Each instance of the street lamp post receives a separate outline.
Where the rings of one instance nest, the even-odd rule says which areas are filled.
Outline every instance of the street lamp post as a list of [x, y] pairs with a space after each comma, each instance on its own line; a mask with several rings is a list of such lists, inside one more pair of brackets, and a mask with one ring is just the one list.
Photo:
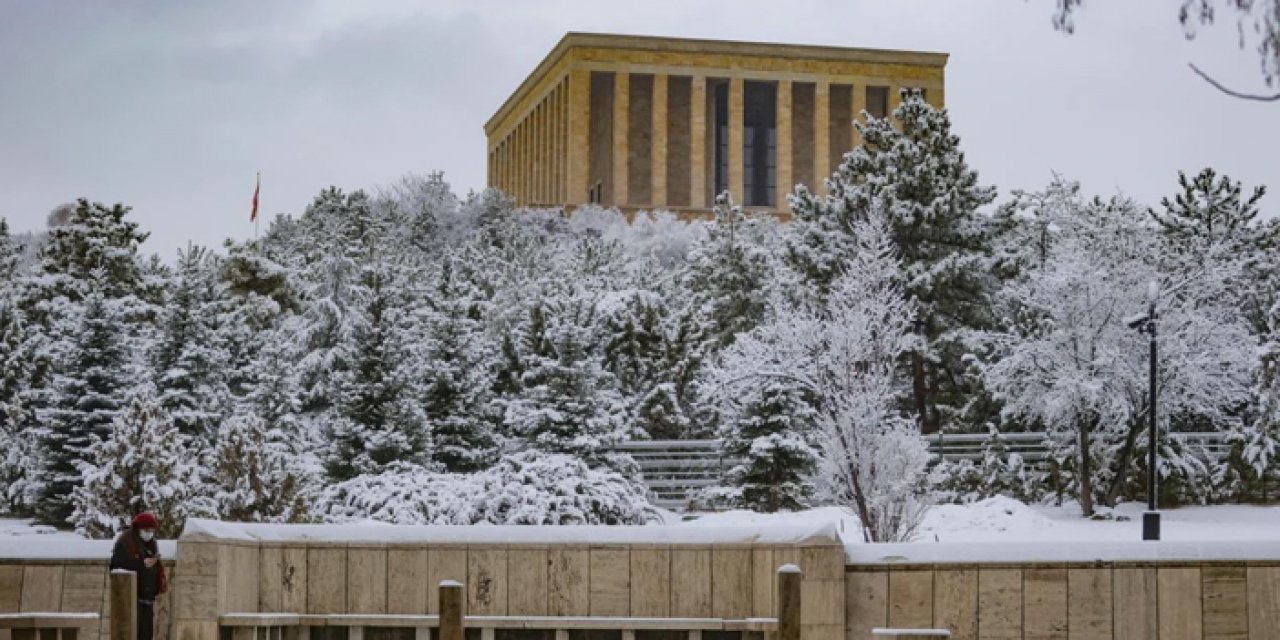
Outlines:
[[1149, 386], [1148, 405], [1149, 429], [1147, 489], [1148, 495], [1148, 509], [1143, 515], [1143, 541], [1158, 541], [1160, 537], [1161, 522], [1158, 510], [1157, 431], [1157, 320], [1156, 303], [1159, 291], [1158, 282], [1152, 281], [1148, 289], [1148, 299], [1149, 305], [1146, 324], [1144, 328], [1149, 337]]

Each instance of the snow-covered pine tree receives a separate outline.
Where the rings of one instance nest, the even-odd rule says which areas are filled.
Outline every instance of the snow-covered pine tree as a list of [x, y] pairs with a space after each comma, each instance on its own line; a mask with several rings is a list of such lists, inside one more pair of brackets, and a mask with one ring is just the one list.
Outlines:
[[715, 223], [708, 227], [708, 236], [692, 249], [684, 280], [685, 286], [691, 291], [705, 334], [719, 346], [731, 344], [736, 334], [750, 330], [762, 320], [767, 308], [772, 269], [768, 253], [759, 241], [761, 221], [747, 218], [739, 205], [735, 204], [727, 191], [716, 197], [714, 209]]
[[231, 395], [227, 384], [229, 356], [221, 339], [217, 277], [218, 265], [216, 258], [203, 248], [190, 246], [179, 252], [177, 266], [169, 287], [169, 297], [159, 317], [159, 335], [150, 355], [150, 362], [161, 405], [173, 418], [176, 425], [185, 435], [211, 442], [219, 424], [231, 410]]
[[25, 342], [23, 320], [15, 299], [7, 293], [13, 289], [0, 290], [0, 513], [24, 513], [34, 502], [34, 483], [42, 458], [30, 430], [25, 428], [30, 422], [26, 415], [28, 410], [23, 401], [23, 392], [30, 379], [30, 360], [22, 348]]
[[533, 447], [546, 452], [572, 454], [595, 466], [610, 463], [607, 448], [622, 439], [621, 400], [611, 375], [601, 368], [598, 357], [590, 351], [592, 342], [590, 332], [595, 312], [594, 302], [567, 294], [559, 298], [542, 299], [528, 309], [526, 322], [519, 328], [521, 370], [518, 394], [505, 400], [504, 424], [511, 434], [523, 439]]
[[727, 491], [722, 495], [734, 506], [768, 513], [799, 510], [809, 505], [815, 493], [812, 477], [817, 469], [818, 453], [812, 439], [816, 437], [817, 415], [812, 398], [808, 398], [803, 387], [790, 380], [775, 378], [764, 378], [752, 382], [733, 413], [721, 425], [721, 449], [725, 457], [742, 461], [726, 473]]
[[495, 458], [498, 447], [493, 416], [487, 414], [492, 401], [489, 392], [493, 384], [488, 366], [491, 350], [482, 333], [481, 318], [484, 306], [481, 295], [471, 283], [457, 273], [454, 256], [446, 256], [442, 261], [438, 284], [428, 297], [430, 304], [421, 323], [426, 327], [427, 341], [424, 368], [420, 373], [425, 416], [428, 421], [433, 447], [432, 460], [450, 472], [474, 472], [487, 467]]
[[[30, 280], [27, 296], [33, 298], [29, 306], [36, 321], [42, 325], [48, 311], [42, 304], [61, 296], [73, 302], [80, 302], [92, 291], [97, 291], [108, 300], [136, 300], [149, 299], [152, 292], [143, 291], [146, 284], [138, 255], [140, 246], [149, 235], [139, 230], [138, 224], [125, 218], [131, 208], [118, 204], [111, 207], [81, 199], [70, 213], [68, 222], [50, 228], [40, 251], [40, 277]], [[143, 312], [134, 307], [120, 310], [134, 316]]]
[[409, 305], [400, 284], [386, 265], [375, 263], [363, 269], [359, 287], [362, 299], [352, 313], [352, 330], [339, 348], [348, 360], [349, 368], [332, 374], [338, 417], [330, 423], [328, 433], [330, 450], [324, 463], [330, 478], [341, 481], [366, 473], [377, 473], [391, 463], [425, 463], [431, 454], [430, 433], [420, 401], [420, 368], [417, 354], [411, 352], [407, 309]]
[[300, 464], [287, 434], [277, 429], [271, 429], [263, 418], [250, 415], [237, 415], [223, 422], [218, 431], [208, 463], [219, 519], [241, 522], [304, 522], [310, 519], [312, 479]]
[[110, 538], [127, 526], [133, 515], [141, 511], [150, 511], [156, 515], [160, 525], [156, 536], [163, 538], [177, 538], [188, 517], [213, 517], [214, 505], [201, 475], [201, 461], [197, 451], [180, 432], [149, 389], [144, 388], [130, 398], [126, 406], [114, 419], [107, 433], [93, 435], [83, 458], [75, 463], [83, 477], [83, 485], [75, 487], [69, 501], [74, 508], [70, 519], [78, 533], [93, 538]]
[[995, 189], [978, 185], [978, 174], [968, 166], [946, 111], [933, 108], [917, 91], [903, 91], [903, 102], [887, 120], [869, 118], [865, 124], [854, 123], [864, 143], [846, 155], [837, 172], [827, 181], [830, 196], [817, 196], [801, 188], [790, 201], [798, 225], [787, 255], [795, 268], [820, 291], [839, 274], [839, 256], [848, 255], [853, 224], [876, 203], [884, 210], [906, 274], [904, 292], [918, 307], [916, 333], [921, 336], [907, 359], [912, 382], [909, 398], [924, 433], [956, 429], [959, 418], [971, 396], [963, 359], [972, 352], [971, 332], [991, 326], [990, 297], [995, 285], [989, 273], [989, 237], [979, 208], [995, 200]]
[[1164, 212], [1149, 211], [1151, 217], [1165, 233], [1186, 249], [1200, 255], [1221, 244], [1241, 239], [1249, 234], [1251, 225], [1258, 215], [1258, 204], [1265, 193], [1265, 186], [1256, 187], [1248, 197], [1244, 197], [1242, 184], [1225, 175], [1220, 176], [1211, 168], [1206, 168], [1190, 180], [1186, 173], [1179, 171], [1178, 183], [1182, 191], [1172, 199], [1165, 197], [1161, 202]]
[[628, 404], [629, 432], [637, 436], [660, 440], [693, 437], [698, 430], [696, 378], [707, 345], [698, 320], [689, 308], [673, 308], [660, 292], [641, 289], [629, 293], [604, 320], [606, 338], [602, 353], [602, 364], [618, 381], [620, 390]]
[[75, 327], [66, 343], [53, 346], [57, 354], [53, 380], [53, 396], [49, 405], [41, 409], [37, 418], [42, 425], [37, 432], [44, 452], [44, 467], [41, 472], [42, 495], [36, 510], [41, 521], [55, 525], [65, 524], [72, 513], [72, 492], [83, 483], [80, 463], [86, 461], [94, 439], [107, 439], [114, 420], [135, 382], [131, 375], [130, 357], [125, 344], [118, 301], [109, 299], [100, 291], [89, 292], [80, 309]]
[[1171, 268], [1192, 272], [1204, 269], [1227, 270], [1233, 279], [1227, 292], [1244, 311], [1256, 333], [1267, 333], [1270, 307], [1279, 299], [1280, 282], [1275, 275], [1279, 263], [1275, 256], [1280, 240], [1280, 229], [1273, 220], [1258, 224], [1259, 203], [1266, 191], [1262, 185], [1247, 194], [1241, 183], [1207, 168], [1192, 178], [1180, 171], [1178, 181], [1181, 191], [1172, 198], [1164, 197], [1161, 203], [1163, 211], [1149, 210], [1149, 215], [1158, 224], [1170, 250], [1162, 258]]

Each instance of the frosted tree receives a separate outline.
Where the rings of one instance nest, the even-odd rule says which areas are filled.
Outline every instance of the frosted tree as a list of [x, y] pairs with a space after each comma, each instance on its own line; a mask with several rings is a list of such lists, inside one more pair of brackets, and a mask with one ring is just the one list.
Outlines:
[[176, 538], [188, 517], [213, 517], [214, 505], [201, 476], [201, 462], [196, 451], [161, 407], [151, 391], [144, 389], [133, 396], [114, 420], [107, 434], [93, 436], [84, 458], [76, 463], [83, 478], [83, 486], [75, 487], [71, 502], [74, 509], [70, 519], [78, 533], [93, 538], [110, 538], [127, 526], [132, 516], [141, 511], [151, 511], [161, 523], [156, 535], [162, 538]]
[[304, 522], [310, 518], [311, 485], [312, 479], [302, 466], [286, 433], [270, 428], [265, 420], [256, 416], [238, 415], [229, 419], [219, 428], [208, 462], [218, 517], [225, 520], [244, 522]]
[[923, 100], [918, 91], [904, 91], [902, 103], [887, 120], [868, 118], [867, 124], [855, 123], [864, 143], [848, 154], [828, 182], [829, 196], [817, 196], [802, 188], [792, 197], [791, 208], [799, 226], [788, 242], [788, 261], [819, 294], [840, 274], [840, 257], [849, 255], [854, 225], [874, 207], [882, 207], [905, 274], [902, 291], [917, 307], [915, 332], [921, 337], [906, 358], [912, 381], [909, 398], [924, 434], [957, 427], [966, 404], [975, 394], [965, 373], [967, 357], [981, 347], [972, 343], [976, 331], [990, 326], [990, 295], [996, 286], [989, 269], [989, 229], [978, 209], [994, 200], [995, 189], [978, 185], [978, 173], [969, 167], [945, 110], [937, 110]]
[[926, 443], [898, 405], [906, 384], [897, 367], [901, 356], [913, 347], [914, 308], [903, 292], [903, 275], [888, 225], [879, 215], [865, 215], [852, 231], [856, 249], [831, 285], [825, 302], [815, 306], [776, 305], [773, 319], [740, 337], [724, 354], [722, 362], [711, 372], [711, 385], [722, 398], [740, 392], [748, 381], [774, 379], [795, 383], [812, 398], [821, 456], [816, 480], [829, 497], [859, 518], [865, 540], [877, 542], [910, 540], [930, 500], [925, 474], [928, 455]]
[[218, 287], [216, 277], [218, 266], [213, 256], [202, 247], [190, 247], [180, 252], [168, 299], [159, 318], [159, 337], [149, 357], [160, 402], [184, 434], [211, 442], [218, 425], [229, 413], [231, 396], [227, 383], [230, 356], [221, 340]]
[[1225, 436], [1229, 447], [1227, 458], [1218, 469], [1217, 488], [1223, 497], [1243, 502], [1270, 502], [1280, 495], [1280, 304], [1271, 309], [1271, 329], [1258, 353], [1258, 360], [1254, 370], [1254, 392], [1258, 409], [1252, 421], [1238, 425]]
[[[990, 337], [1000, 359], [983, 370], [984, 381], [1004, 405], [1004, 418], [1044, 426], [1071, 491], [1089, 516], [1099, 501], [1110, 506], [1126, 494], [1127, 482], [1141, 466], [1139, 434], [1146, 430], [1147, 374], [1147, 340], [1127, 326], [1125, 320], [1146, 307], [1148, 282], [1162, 282], [1159, 304], [1160, 370], [1158, 403], [1164, 420], [1203, 420], [1221, 429], [1239, 419], [1231, 412], [1248, 398], [1249, 335], [1237, 311], [1224, 303], [1223, 274], [1211, 269], [1188, 273], [1161, 273], [1159, 239], [1143, 222], [1135, 206], [1124, 200], [1084, 202], [1075, 196], [1063, 196], [1042, 266], [1029, 270], [1002, 291], [1005, 330]], [[1194, 467], [1194, 461], [1177, 459], [1176, 451], [1167, 448], [1165, 474]]]
[[42, 409], [37, 417], [43, 426], [37, 431], [45, 456], [45, 465], [41, 472], [42, 496], [37, 509], [38, 517], [50, 524], [63, 524], [71, 514], [72, 490], [82, 485], [80, 463], [86, 460], [93, 441], [108, 438], [113, 421], [123, 405], [128, 391], [135, 385], [122, 332], [121, 313], [116, 305], [102, 294], [95, 292], [89, 294], [83, 305], [70, 340], [56, 348], [60, 351], [53, 379], [53, 396], [49, 406]]

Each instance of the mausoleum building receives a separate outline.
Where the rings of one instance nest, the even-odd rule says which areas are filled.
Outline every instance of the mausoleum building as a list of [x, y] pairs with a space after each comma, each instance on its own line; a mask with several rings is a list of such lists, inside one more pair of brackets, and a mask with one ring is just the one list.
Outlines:
[[592, 202], [628, 210], [656, 208], [696, 212], [709, 210], [715, 194], [728, 189], [737, 202], [754, 208], [786, 211], [785, 195], [797, 182], [821, 190], [821, 182], [858, 141], [853, 121], [864, 110], [879, 118], [896, 108], [902, 88], [919, 88], [934, 106], [943, 106], [946, 54], [919, 52], [578, 33], [568, 33], [486, 123], [489, 185], [503, 190], [523, 206], [574, 206]]

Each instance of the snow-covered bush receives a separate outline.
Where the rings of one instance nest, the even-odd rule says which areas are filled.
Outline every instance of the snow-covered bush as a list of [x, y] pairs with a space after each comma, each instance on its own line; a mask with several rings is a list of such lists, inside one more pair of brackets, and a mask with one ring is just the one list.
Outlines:
[[221, 519], [244, 522], [301, 522], [309, 519], [310, 477], [301, 467], [285, 435], [278, 430], [271, 430], [262, 418], [255, 416], [233, 416], [218, 429], [209, 463], [218, 515]]
[[142, 511], [151, 511], [159, 521], [158, 537], [177, 537], [188, 517], [212, 517], [215, 512], [213, 500], [204, 489], [198, 455], [153, 395], [146, 389], [130, 399], [128, 405], [112, 423], [109, 436], [104, 440], [94, 436], [85, 461], [78, 465], [84, 478], [83, 485], [74, 489], [72, 522], [78, 533], [93, 538], [110, 538], [127, 526], [133, 516]]
[[938, 501], [944, 503], [968, 504], [994, 497], [1002, 496], [1029, 503], [1040, 499], [1038, 475], [1028, 468], [1021, 455], [1009, 451], [1007, 443], [998, 430], [992, 428], [989, 436], [983, 445], [981, 458], [977, 462], [967, 459], [942, 461], [930, 470], [930, 481], [934, 487]]
[[574, 456], [529, 451], [505, 456], [489, 469], [472, 474], [438, 473], [401, 464], [377, 475], [363, 475], [325, 488], [320, 501], [326, 519], [333, 522], [370, 519], [397, 524], [524, 524], [528, 525], [641, 524], [658, 519], [642, 488], [620, 474], [604, 469], [593, 469]]

